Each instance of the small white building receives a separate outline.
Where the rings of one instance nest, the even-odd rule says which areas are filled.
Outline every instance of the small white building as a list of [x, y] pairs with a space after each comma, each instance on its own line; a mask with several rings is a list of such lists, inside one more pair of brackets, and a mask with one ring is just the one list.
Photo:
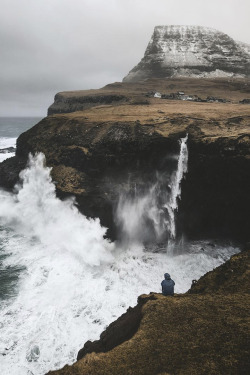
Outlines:
[[160, 94], [162, 93], [156, 92], [155, 91], [154, 97], [157, 98], [161, 98], [162, 95]]

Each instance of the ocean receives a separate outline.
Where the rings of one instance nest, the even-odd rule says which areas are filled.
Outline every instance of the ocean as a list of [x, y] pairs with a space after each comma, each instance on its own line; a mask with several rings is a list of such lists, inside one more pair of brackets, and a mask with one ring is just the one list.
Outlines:
[[[0, 189], [0, 361], [1, 375], [41, 375], [75, 361], [78, 352], [87, 340], [95, 340], [108, 325], [126, 311], [127, 307], [136, 305], [138, 296], [144, 293], [161, 292], [160, 286], [164, 273], [168, 272], [176, 283], [175, 293], [185, 293], [190, 287], [193, 279], [198, 279], [205, 273], [225, 262], [232, 255], [240, 251], [237, 247], [230, 243], [222, 243], [214, 239], [189, 242], [183, 238], [177, 242], [172, 239], [168, 244], [146, 248], [143, 244], [143, 229], [141, 224], [145, 215], [151, 215], [157, 229], [160, 208], [156, 206], [157, 188], [151, 188], [148, 193], [129, 200], [123, 198], [118, 206], [117, 219], [123, 223], [123, 233], [129, 241], [115, 244], [104, 238], [106, 229], [101, 226], [99, 219], [88, 219], [78, 211], [73, 197], [64, 201], [59, 200], [56, 196], [55, 187], [50, 175], [50, 168], [46, 167], [44, 155], [40, 154], [30, 157], [26, 168], [20, 175], [20, 182], [12, 192]], [[186, 169], [188, 155], [185, 138], [180, 141], [180, 154], [176, 156], [176, 173], [172, 179], [171, 193], [163, 207], [170, 212], [171, 222], [161, 224], [161, 229], [169, 232], [174, 239], [174, 214], [177, 208], [177, 197], [181, 194], [180, 183], [184, 173], [189, 173]], [[1, 157], [6, 158], [13, 156], [17, 136], [39, 121], [34, 118], [0, 118], [0, 139]]]
[[16, 155], [14, 150], [16, 145], [16, 140], [19, 135], [27, 130], [39, 122], [42, 119], [38, 117], [0, 117], [0, 163], [7, 158]]

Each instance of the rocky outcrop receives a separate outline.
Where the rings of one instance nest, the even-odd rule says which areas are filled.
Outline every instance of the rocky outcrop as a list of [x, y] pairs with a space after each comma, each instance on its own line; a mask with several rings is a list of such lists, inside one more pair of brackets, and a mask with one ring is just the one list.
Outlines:
[[[147, 295], [140, 296], [136, 307], [127, 311], [123, 316], [109, 326], [101, 336], [100, 340], [92, 343], [88, 341], [78, 355], [78, 361], [72, 366], [66, 366], [62, 369], [48, 374], [61, 375], [100, 374], [104, 375], [121, 374], [131, 374], [152, 375], [157, 374], [206, 375], [214, 374], [225, 375], [229, 374], [242, 375], [248, 374], [250, 369], [249, 354], [249, 316], [250, 298], [249, 294], [250, 286], [249, 272], [250, 262], [250, 251], [246, 251], [232, 257], [228, 262], [202, 277], [186, 294], [169, 297], [154, 293]], [[131, 336], [132, 331], [130, 326], [137, 327]], [[128, 336], [123, 335], [127, 330]]]
[[12, 189], [19, 179], [19, 175], [20, 171], [24, 169], [26, 167], [27, 163], [27, 157], [21, 158], [12, 157], [3, 161], [0, 165], [0, 181], [1, 187], [3, 187], [7, 189]]
[[[163, 174], [170, 173], [176, 168], [176, 158], [172, 157], [179, 154], [179, 138], [189, 133], [188, 145], [189, 153], [188, 173], [182, 187], [182, 195], [177, 218], [177, 230], [190, 238], [220, 236], [246, 241], [250, 239], [248, 226], [250, 205], [249, 197], [250, 177], [250, 139], [249, 128], [250, 120], [248, 106], [237, 103], [249, 90], [248, 81], [225, 81], [195, 80], [159, 81], [155, 80], [140, 85], [125, 84], [114, 88], [114, 94], [125, 92], [130, 101], [119, 105], [105, 105], [97, 106], [78, 112], [49, 116], [18, 138], [16, 156], [3, 162], [0, 166], [0, 176], [1, 186], [11, 189], [17, 181], [20, 170], [24, 168], [29, 153], [42, 152], [46, 155], [47, 164], [52, 167], [52, 177], [55, 182], [58, 196], [65, 197], [72, 194], [76, 196], [79, 209], [87, 216], [100, 218], [102, 225], [109, 227], [108, 236], [117, 239], [117, 228], [114, 218], [114, 213], [121, 191], [143, 186], [155, 180], [157, 171]], [[152, 87], [159, 91], [167, 84], [175, 85], [176, 91], [182, 87], [188, 87], [200, 95], [199, 89], [206, 94], [220, 97], [223, 90], [225, 97], [230, 98], [231, 103], [201, 103], [147, 98], [149, 104], [142, 104], [141, 100]], [[163, 181], [162, 189], [166, 189], [167, 181]]]
[[[246, 250], [236, 255], [232, 256], [230, 260], [226, 262], [212, 271], [209, 272], [200, 278], [198, 282], [193, 284], [189, 291], [186, 293], [195, 294], [230, 294], [234, 295], [235, 293], [240, 294], [244, 294], [249, 295], [250, 291], [249, 287], [250, 281], [250, 251]], [[248, 244], [248, 249], [250, 247]]]
[[[105, 104], [110, 104], [114, 105], [118, 103], [126, 102], [127, 98], [123, 95], [118, 95], [110, 93], [111, 94], [95, 94], [89, 95], [82, 91], [76, 92], [65, 92], [59, 93], [55, 95], [54, 103], [48, 108], [48, 116], [57, 113], [66, 113], [84, 110], [98, 105]], [[89, 91], [95, 91], [94, 89]]]
[[133, 82], [154, 77], [162, 78], [171, 77], [231, 77], [236, 75], [245, 77], [250, 75], [250, 46], [243, 43], [236, 42], [227, 35], [221, 32], [210, 28], [197, 26], [181, 26], [169, 25], [167, 26], [156, 26], [151, 39], [148, 45], [144, 56], [138, 65], [134, 67], [124, 79], [124, 82]]
[[140, 296], [138, 299], [138, 304], [132, 308], [130, 306], [126, 313], [125, 313], [116, 321], [110, 324], [106, 330], [101, 334], [100, 339], [93, 342], [87, 341], [82, 349], [78, 352], [77, 359], [78, 361], [87, 355], [87, 354], [95, 352], [96, 353], [104, 353], [109, 351], [126, 341], [130, 340], [134, 336], [138, 330], [143, 316], [142, 313], [142, 308], [145, 303], [150, 300], [155, 300], [156, 298], [154, 294], [147, 296]]

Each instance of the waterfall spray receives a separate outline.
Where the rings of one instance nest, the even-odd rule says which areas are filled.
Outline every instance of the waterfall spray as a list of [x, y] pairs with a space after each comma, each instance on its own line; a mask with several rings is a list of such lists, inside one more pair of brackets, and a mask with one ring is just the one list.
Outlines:
[[[175, 216], [178, 208], [178, 199], [181, 194], [181, 182], [185, 173], [187, 172], [188, 154], [187, 143], [188, 135], [180, 140], [180, 152], [178, 156], [178, 162], [175, 172], [170, 176], [171, 172], [167, 170], [166, 173], [156, 173], [156, 178], [145, 192], [145, 189], [134, 189], [134, 186], [130, 186], [130, 190], [121, 194], [116, 210], [116, 222], [119, 228], [122, 241], [127, 245], [130, 244], [166, 243], [167, 240], [175, 240], [176, 232]], [[168, 189], [165, 188], [167, 183]]]
[[143, 244], [157, 241], [161, 239], [165, 232], [165, 224], [164, 211], [159, 207], [158, 200], [160, 194], [159, 190], [158, 181], [148, 189], [146, 193], [135, 190], [126, 194], [121, 194], [116, 211], [116, 222], [119, 226], [122, 243], [126, 246], [138, 244]]

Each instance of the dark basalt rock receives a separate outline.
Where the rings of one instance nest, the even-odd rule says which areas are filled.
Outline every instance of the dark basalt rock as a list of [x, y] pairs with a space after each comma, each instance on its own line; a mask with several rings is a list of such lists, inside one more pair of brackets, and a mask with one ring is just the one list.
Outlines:
[[80, 91], [77, 95], [76, 93], [72, 96], [65, 93], [59, 93], [55, 95], [54, 103], [48, 108], [48, 115], [52, 115], [58, 113], [68, 113], [77, 111], [81, 111], [98, 105], [107, 104], [113, 104], [120, 103], [128, 101], [127, 100], [126, 96], [122, 95], [111, 94], [101, 95], [88, 95], [84, 94]]
[[[171, 173], [176, 169], [179, 150], [179, 139], [189, 133], [188, 144], [189, 154], [188, 173], [182, 183], [182, 195], [177, 216], [177, 233], [193, 239], [199, 238], [220, 237], [234, 239], [244, 242], [249, 241], [250, 183], [250, 151], [249, 114], [247, 106], [239, 104], [239, 98], [243, 96], [242, 92], [249, 89], [245, 82], [211, 81], [204, 80], [195, 86], [192, 80], [183, 80], [177, 84], [210, 90], [209, 96], [218, 97], [225, 87], [225, 97], [236, 95], [238, 103], [196, 103], [181, 101], [169, 101], [148, 97], [149, 105], [134, 103], [144, 93], [150, 92], [153, 84], [157, 88], [158, 81], [154, 80], [146, 85], [121, 84], [128, 96], [133, 99], [128, 103], [98, 106], [79, 112], [49, 116], [19, 137], [17, 141], [16, 156], [0, 164], [0, 185], [11, 190], [17, 181], [20, 171], [25, 167], [29, 153], [42, 152], [46, 155], [47, 166], [52, 167], [52, 177], [55, 182], [57, 194], [60, 198], [75, 195], [79, 210], [89, 217], [99, 217], [102, 225], [108, 228], [108, 238], [117, 239], [117, 229], [114, 218], [114, 212], [121, 191], [126, 191], [135, 185], [146, 188], [155, 181], [157, 173]], [[161, 188], [167, 190], [167, 183], [162, 183]], [[166, 81], [160, 81], [161, 88], [166, 85]], [[127, 85], [132, 85], [133, 90], [127, 89]], [[176, 91], [181, 91], [178, 85]]]
[[138, 303], [134, 308], [129, 307], [126, 313], [125, 313], [119, 318], [114, 322], [109, 325], [105, 331], [101, 334], [100, 339], [93, 342], [87, 341], [82, 349], [78, 353], [77, 357], [77, 361], [83, 358], [86, 354], [94, 352], [97, 353], [103, 352], [107, 352], [111, 350], [115, 347], [130, 339], [137, 331], [139, 327], [142, 317], [142, 307], [147, 301], [156, 299], [153, 294], [150, 296], [142, 296], [138, 298]]
[[11, 158], [7, 159], [0, 164], [0, 180], [1, 186], [7, 189], [12, 189], [19, 179], [19, 175], [20, 171], [24, 169], [26, 166], [27, 162], [27, 158], [17, 158], [16, 156]]
[[[27, 132], [23, 133], [17, 140], [17, 156], [10, 161], [6, 160], [5, 164], [0, 171], [2, 187], [11, 188], [17, 182], [19, 173], [24, 167], [29, 153], [42, 152], [46, 155], [46, 161], [49, 166], [53, 166], [52, 176], [56, 182], [57, 195], [62, 199], [74, 193], [80, 211], [89, 217], [99, 217], [102, 225], [108, 228], [107, 236], [113, 239], [117, 238], [113, 213], [122, 185], [127, 183], [129, 174], [131, 179], [139, 182], [142, 179], [146, 180], [155, 174], [154, 170], [159, 168], [168, 151], [171, 154], [179, 152], [178, 139], [186, 133], [180, 132], [169, 138], [163, 137], [150, 126], [144, 128], [139, 122], [129, 123], [124, 122], [108, 124], [103, 123], [93, 124], [83, 120], [66, 120], [66, 128], [64, 118], [48, 117]], [[75, 178], [71, 183], [73, 171], [80, 178]], [[12, 172], [10, 177], [6, 172], [9, 168]]]
[[0, 153], [12, 153], [16, 151], [16, 148], [12, 147], [7, 147], [9, 148], [0, 149]]
[[250, 104], [250, 99], [242, 99], [244, 100], [240, 101], [241, 104]]
[[182, 183], [182, 198], [179, 204], [178, 226], [180, 234], [183, 231], [190, 239], [199, 233], [200, 238], [218, 237], [225, 238], [234, 238], [243, 242], [249, 239], [249, 218], [250, 196], [244, 193], [245, 188], [250, 189], [250, 168], [249, 159], [245, 157], [249, 151], [249, 146], [241, 142], [241, 137], [230, 142], [222, 138], [213, 144], [208, 144], [198, 145], [192, 138], [190, 134], [189, 147], [189, 168], [188, 173], [185, 179]]

